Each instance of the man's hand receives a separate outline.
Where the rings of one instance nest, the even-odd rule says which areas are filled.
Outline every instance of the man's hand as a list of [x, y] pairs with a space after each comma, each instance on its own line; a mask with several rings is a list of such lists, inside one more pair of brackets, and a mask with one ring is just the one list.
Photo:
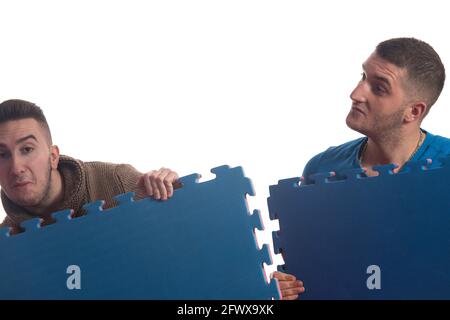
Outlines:
[[302, 281], [295, 279], [297, 278], [293, 275], [288, 274], [276, 271], [271, 275], [279, 281], [279, 285], [281, 292], [281, 296], [282, 300], [294, 300], [298, 298], [300, 293], [304, 293], [305, 289]]
[[172, 196], [174, 190], [182, 186], [176, 181], [179, 177], [176, 172], [166, 168], [162, 168], [158, 170], [153, 170], [149, 172], [142, 175], [138, 182], [138, 186], [144, 187], [147, 194], [155, 199], [162, 200], [166, 200]]

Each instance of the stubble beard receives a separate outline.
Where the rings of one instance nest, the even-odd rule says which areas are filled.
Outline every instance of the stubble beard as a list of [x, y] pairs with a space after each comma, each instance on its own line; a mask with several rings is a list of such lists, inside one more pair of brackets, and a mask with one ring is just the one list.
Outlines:
[[41, 207], [42, 205], [46, 203], [50, 196], [51, 186], [52, 170], [51, 166], [50, 157], [49, 160], [47, 168], [47, 176], [45, 180], [46, 182], [44, 187], [40, 193], [32, 199], [27, 199], [19, 200], [17, 204], [32, 210], [33, 209]]
[[[362, 121], [358, 121], [358, 119], [354, 119], [355, 115], [352, 115], [352, 112], [358, 112], [356, 111], [350, 111], [346, 119], [346, 123], [349, 128], [362, 134], [369, 137], [374, 138], [380, 141], [390, 142], [394, 139], [395, 141], [398, 135], [403, 123], [403, 118], [404, 110], [400, 110], [390, 115], [376, 116], [374, 117], [372, 123], [367, 123], [366, 118]], [[361, 113], [355, 116], [365, 117]]]

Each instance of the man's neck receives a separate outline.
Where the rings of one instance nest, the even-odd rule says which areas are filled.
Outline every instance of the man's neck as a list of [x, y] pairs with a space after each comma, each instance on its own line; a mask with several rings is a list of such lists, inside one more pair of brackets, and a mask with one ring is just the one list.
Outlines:
[[393, 163], [399, 166], [394, 172], [397, 172], [405, 163], [411, 159], [423, 141], [426, 133], [419, 133], [421, 132], [419, 128], [415, 128], [409, 132], [402, 132], [401, 130], [381, 137], [368, 137], [367, 144], [361, 156], [361, 165], [369, 169], [369, 172], [373, 166], [390, 164]]

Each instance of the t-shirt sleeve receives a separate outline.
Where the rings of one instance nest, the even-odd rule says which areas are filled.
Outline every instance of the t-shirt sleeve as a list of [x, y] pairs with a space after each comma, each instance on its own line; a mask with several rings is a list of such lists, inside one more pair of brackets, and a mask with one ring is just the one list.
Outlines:
[[309, 160], [304, 168], [302, 176], [304, 177], [304, 179], [301, 184], [307, 185], [313, 183], [313, 182], [309, 177], [314, 174], [318, 172], [318, 170], [323, 153], [323, 152], [318, 154]]

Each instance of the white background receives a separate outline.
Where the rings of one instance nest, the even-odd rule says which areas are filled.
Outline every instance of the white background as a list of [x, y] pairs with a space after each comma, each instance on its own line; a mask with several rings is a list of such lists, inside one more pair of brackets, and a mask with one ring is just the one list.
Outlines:
[[[165, 166], [178, 171], [181, 176], [197, 172], [210, 179], [209, 169], [224, 164], [244, 167], [246, 175], [252, 179], [257, 196], [250, 201], [251, 207], [261, 209], [267, 232], [258, 233], [259, 243], [271, 242], [271, 232], [278, 225], [269, 221], [266, 203], [269, 187], [280, 179], [300, 175], [308, 159], [331, 145], [337, 145], [360, 136], [346, 127], [345, 118], [350, 106], [349, 94], [360, 78], [361, 65], [379, 42], [392, 37], [411, 36], [427, 41], [437, 50], [446, 66], [450, 66], [450, 43], [444, 30], [450, 30], [450, 21], [444, 1], [330, 1], [124, 1], [60, 1], [2, 1], [0, 7], [0, 100], [19, 98], [32, 101], [42, 107], [50, 124], [55, 142], [63, 153], [80, 159], [132, 164], [142, 172]], [[434, 133], [450, 137], [449, 114], [449, 90], [447, 85], [422, 127]], [[275, 265], [282, 262], [280, 256], [274, 256]], [[274, 271], [274, 264], [265, 271]]]

